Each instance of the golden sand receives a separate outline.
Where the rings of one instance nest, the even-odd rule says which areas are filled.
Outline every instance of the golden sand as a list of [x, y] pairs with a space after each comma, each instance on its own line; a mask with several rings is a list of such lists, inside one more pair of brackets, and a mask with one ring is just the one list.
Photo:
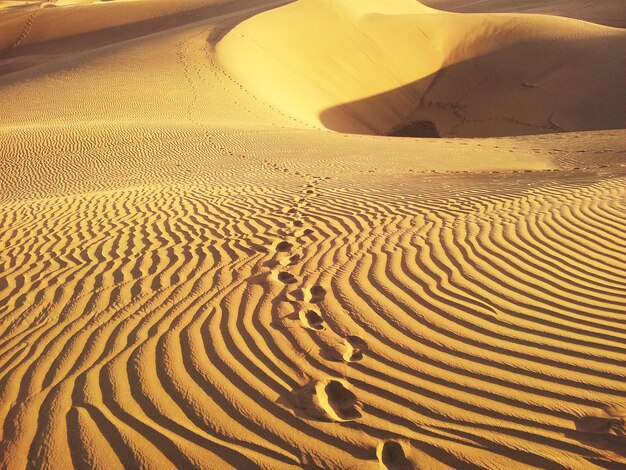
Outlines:
[[[0, 464], [0, 468], [326, 468], [513, 469], [522, 468], [613, 469], [626, 467], [626, 131], [624, 125], [626, 31], [599, 18], [615, 4], [607, 1], [603, 10], [563, 8], [567, 2], [552, 0], [539, 12], [531, 1], [505, 2], [374, 0], [225, 1], [201, 0], [70, 1], [0, 1]], [[446, 8], [475, 14], [447, 13], [429, 7]]]

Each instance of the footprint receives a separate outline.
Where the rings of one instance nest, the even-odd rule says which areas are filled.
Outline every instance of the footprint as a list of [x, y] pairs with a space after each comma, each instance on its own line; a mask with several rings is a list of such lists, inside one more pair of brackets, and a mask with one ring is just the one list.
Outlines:
[[348, 362], [356, 362], [362, 360], [364, 352], [368, 350], [368, 345], [361, 337], [351, 335], [346, 337], [345, 341], [347, 346], [350, 346], [350, 348], [346, 348], [346, 353], [343, 358]]
[[380, 468], [384, 470], [403, 469], [409, 469], [414, 468], [410, 461], [406, 457], [406, 453], [403, 445], [398, 441], [383, 441], [377, 448], [376, 453]]
[[344, 383], [336, 380], [331, 380], [322, 387], [318, 387], [318, 398], [323, 408], [331, 417], [335, 414], [336, 420], [341, 421], [350, 421], [362, 417], [361, 411], [362, 405], [358, 401], [356, 395], [348, 389]]
[[318, 285], [314, 285], [309, 289], [305, 292], [305, 296], [304, 300], [311, 303], [320, 303], [325, 299], [326, 291], [323, 287]]
[[317, 331], [321, 331], [325, 329], [325, 323], [321, 316], [319, 312], [309, 309], [305, 309], [299, 312], [299, 317], [300, 321], [304, 327], [313, 330]]
[[280, 241], [282, 242], [277, 243], [275, 247], [275, 251], [281, 253], [285, 252], [289, 252], [293, 247], [293, 244], [289, 242], [285, 241]]
[[326, 291], [322, 286], [316, 285], [309, 288], [306, 287], [298, 289], [288, 294], [288, 299], [295, 301], [303, 301], [309, 303], [320, 303], [325, 299]]
[[368, 348], [368, 344], [361, 338], [358, 336], [352, 335], [350, 335], [346, 337], [346, 341], [354, 347], [357, 348], [365, 350]]
[[290, 273], [286, 272], [282, 271], [284, 272], [279, 272], [277, 275], [277, 279], [284, 284], [293, 284], [297, 282], [297, 279]]
[[282, 258], [278, 261], [279, 265], [284, 266], [282, 267], [288, 266], [292, 266], [300, 262], [301, 258], [302, 258], [300, 254], [296, 254], [291, 256], [286, 256]]
[[610, 405], [597, 414], [584, 417], [576, 424], [577, 430], [589, 433], [608, 435], [622, 438], [626, 438], [626, 405]]
[[353, 421], [362, 417], [361, 411], [362, 405], [357, 399], [356, 395], [350, 390], [351, 386], [345, 381], [340, 379], [326, 379], [318, 381], [313, 381], [293, 394], [293, 404], [307, 415], [311, 417], [329, 421], [342, 422]]
[[331, 347], [322, 350], [322, 357], [332, 361], [339, 361], [348, 362], [348, 363], [361, 361], [363, 359], [364, 353], [368, 348], [367, 343], [357, 336], [348, 336], [342, 343], [338, 343], [336, 347]]
[[307, 229], [297, 230], [294, 234], [294, 236], [298, 238], [306, 236], [309, 236], [315, 233], [316, 232], [312, 229], [308, 228]]

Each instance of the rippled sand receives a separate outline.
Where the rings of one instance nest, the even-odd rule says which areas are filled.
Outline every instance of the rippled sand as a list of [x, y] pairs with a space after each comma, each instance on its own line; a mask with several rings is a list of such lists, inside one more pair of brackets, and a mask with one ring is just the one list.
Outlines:
[[[459, 108], [424, 106], [410, 116], [434, 122], [442, 138], [406, 138], [379, 136], [406, 122], [405, 99], [422, 94], [424, 83], [395, 94], [414, 70], [399, 75], [376, 69], [376, 60], [337, 73], [334, 64], [310, 61], [320, 41], [298, 57], [297, 45], [317, 31], [298, 26], [307, 7], [324, 18], [355, 11], [352, 25], [368, 27], [349, 37], [367, 57], [379, 57], [368, 46], [397, 21], [427, 30], [405, 1], [305, 0], [280, 8], [286, 2], [115, 0], [107, 2], [0, 2], [0, 140], [0, 468], [412, 468], [429, 469], [524, 468], [613, 469], [626, 467], [626, 198], [626, 130], [612, 129], [621, 115], [599, 116], [584, 96], [576, 106], [594, 111], [583, 115], [554, 100], [560, 125], [578, 132], [554, 133], [541, 107], [517, 109], [508, 98], [533, 91], [514, 70], [494, 68], [490, 80], [473, 82], [483, 95]], [[478, 14], [485, 30], [514, 42], [521, 57], [532, 57], [540, 42], [523, 42], [526, 18], [575, 32], [581, 64], [595, 63], [616, 75], [591, 86], [607, 113], [624, 94], [602, 86], [618, 78], [624, 60], [594, 44], [624, 44], [624, 30], [565, 18], [514, 14], [505, 21]], [[561, 63], [551, 73], [545, 64], [538, 85], [562, 87], [566, 76], [592, 77]], [[462, 68], [425, 85], [436, 96], [453, 100]], [[306, 66], [305, 80], [289, 83], [288, 64]], [[439, 29], [453, 15], [423, 9]], [[572, 51], [566, 40], [545, 39], [551, 52]], [[291, 41], [291, 47], [248, 52], [250, 47]], [[478, 116], [494, 109], [505, 113], [485, 126]], [[320, 23], [320, 38], [343, 32]], [[342, 101], [345, 83], [357, 84]], [[494, 41], [492, 59], [503, 60]], [[336, 52], [348, 56], [346, 42]], [[323, 112], [336, 110], [324, 124]]]

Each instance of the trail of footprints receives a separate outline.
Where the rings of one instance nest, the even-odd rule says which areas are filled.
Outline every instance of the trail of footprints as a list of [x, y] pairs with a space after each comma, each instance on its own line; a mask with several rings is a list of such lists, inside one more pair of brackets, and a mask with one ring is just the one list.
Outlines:
[[[3, 339], [0, 393], [8, 405], [1, 416], [4, 430], [13, 425], [24, 435], [1, 437], [0, 460], [21, 447], [29, 457], [80, 455], [114, 469], [117, 456], [128, 466], [188, 467], [223, 456], [243, 468], [272, 467], [281, 462], [323, 467], [309, 457], [377, 459], [381, 468], [411, 468], [420, 449], [429, 449], [453, 468], [473, 468], [452, 456], [489, 450], [495, 466], [506, 467], [497, 455], [506, 451], [523, 460], [531, 444], [544, 455], [525, 462], [551, 468], [562, 454], [602, 466], [601, 451], [570, 438], [591, 435], [608, 443], [624, 437], [624, 408], [612, 403], [625, 397], [618, 375], [623, 291], [616, 274], [623, 248], [622, 186], [590, 188], [582, 193], [567, 185], [550, 183], [499, 199], [493, 188], [453, 195], [458, 178], [422, 193], [380, 192], [373, 201], [368, 190], [342, 193], [338, 212], [324, 198], [323, 178], [284, 167], [250, 147], [293, 149], [280, 134], [228, 135], [199, 119], [199, 94], [218, 75], [225, 84], [231, 80], [213, 65], [206, 67], [193, 54], [207, 28], [179, 44], [178, 57], [191, 91], [187, 116], [194, 133], [167, 127], [141, 132], [125, 127], [110, 134], [91, 132], [88, 141], [67, 140], [58, 174], [49, 162], [32, 165], [30, 177], [8, 172], [9, 180], [33, 183], [32, 192], [8, 182], [3, 211], [7, 261], [0, 285], [11, 325]], [[83, 161], [97, 162], [98, 173], [111, 165], [96, 148], [126, 156], [135, 135], [145, 153], [147, 140], [177, 144], [133, 157], [132, 168], [150, 168], [141, 181], [160, 175], [151, 168], [180, 145], [199, 154], [197, 168], [212, 167], [207, 186], [192, 184], [182, 193], [170, 189], [119, 192], [115, 201], [109, 195], [69, 198], [67, 194], [101, 189], [68, 176], [84, 170]], [[351, 329], [325, 278], [312, 282], [330, 263], [316, 260], [321, 241], [331, 245], [329, 259], [340, 256], [355, 276], [333, 272], [333, 283], [375, 270], [370, 258], [353, 259], [325, 237], [328, 230], [368, 249], [374, 260], [401, 277], [371, 276], [354, 295], [385, 292], [387, 310], [371, 307], [370, 318], [397, 333], [400, 342], [380, 347], [374, 330], [354, 313], [354, 324], [367, 333], [369, 344]], [[260, 194], [258, 180], [267, 189], [279, 173], [301, 184], [292, 204], [284, 204], [281, 218], [285, 223], [270, 241], [251, 244], [249, 234], [275, 224], [262, 216], [277, 213], [275, 204], [287, 191]], [[436, 210], [469, 215], [425, 218], [421, 229], [389, 217], [383, 246], [378, 232], [367, 230], [371, 205], [382, 205], [384, 214], [394, 214], [396, 200], [403, 211]], [[363, 165], [363, 156], [343, 162], [339, 157], [339, 137], [298, 134], [300, 155], [315, 147], [327, 145], [333, 158], [315, 165], [346, 167]], [[264, 316], [244, 293], [248, 275], [259, 271], [270, 284], [270, 302], [280, 307]], [[389, 312], [401, 312], [411, 292], [421, 293], [420, 317], [403, 316], [411, 335]], [[480, 267], [478, 280], [455, 275], [449, 283], [422, 284], [419, 280], [443, 278], [443, 267], [462, 274], [469, 263]], [[54, 185], [64, 199], [37, 201], [24, 211], [19, 200]], [[263, 331], [270, 345], [256, 346], [256, 326], [290, 330], [292, 338], [275, 338]], [[567, 291], [534, 288], [552, 272], [563, 276]], [[73, 323], [53, 318], [73, 286], [81, 286], [64, 313]], [[306, 358], [314, 367], [302, 369], [296, 358], [300, 338], [307, 341]], [[566, 171], [587, 169], [566, 155], [557, 159]], [[502, 256], [517, 262], [503, 271], [485, 261]], [[405, 273], [387, 245], [404, 246]], [[18, 285], [32, 283], [41, 302], [34, 304]], [[538, 282], [516, 283], [507, 273], [518, 276], [532, 270]], [[93, 211], [103, 217], [98, 227], [83, 221], [83, 214]], [[608, 269], [586, 261], [596, 252], [610, 264]], [[581, 241], [570, 248], [562, 247], [561, 233]], [[493, 303], [500, 306], [496, 318], [479, 313]], [[91, 240], [74, 252], [62, 244], [83, 242], [85, 233]], [[275, 404], [275, 396], [285, 391], [288, 411]], [[293, 435], [285, 436], [270, 423], [282, 421]], [[564, 202], [575, 212], [545, 211]], [[508, 281], [524, 303], [508, 299]], [[211, 165], [240, 160], [245, 169]], [[266, 324], [243, 328], [250, 315]], [[147, 256], [134, 256], [150, 245], [158, 246]], [[584, 264], [565, 267], [576, 253]], [[605, 198], [586, 207], [584, 201], [600, 194]], [[42, 264], [37, 256], [63, 252]], [[144, 383], [155, 363], [163, 367]], [[487, 208], [478, 212], [473, 201], [479, 198]], [[508, 394], [512, 383], [522, 394]], [[163, 394], [151, 392], [166, 384]], [[583, 329], [586, 343], [577, 342]]]
[[[310, 442], [323, 441], [320, 446], [334, 445], [331, 451], [317, 451], [328, 460], [352, 442], [357, 432], [367, 438], [351, 451], [361, 459], [377, 459], [381, 468], [401, 468], [419, 455], [422, 433], [439, 432], [442, 448], [456, 450], [448, 433], [467, 434], [467, 429], [492, 426], [499, 439], [509, 439], [504, 450], [512, 453], [520, 435], [528, 443], [551, 441], [550, 454], [574, 443], [555, 440], [557, 433], [569, 432], [568, 421], [576, 420], [576, 435], [597, 435], [599, 439], [620, 439], [624, 434], [624, 410], [615, 405], [593, 415], [584, 408], [569, 413], [570, 402], [598, 407], [624, 397], [623, 387], [616, 379], [621, 348], [616, 339], [623, 329], [618, 322], [624, 291], [617, 278], [600, 265], [587, 264], [589, 270], [571, 266], [572, 275], [563, 286], [568, 292], [555, 291], [545, 299], [537, 289], [521, 290], [522, 285], [508, 282], [508, 273], [486, 263], [482, 250], [527, 250], [531, 255], [507, 258], [527, 265], [507, 267], [517, 276], [530, 271], [539, 259], [546, 261], [546, 269], [564, 275], [556, 261], [567, 262], [572, 256], [563, 252], [557, 235], [570, 226], [570, 236], [589, 241], [588, 233], [600, 236], [597, 242], [581, 244], [581, 262], [589, 258], [584, 252], [597, 253], [623, 272], [622, 209], [623, 180], [572, 190], [572, 182], [537, 188], [517, 185], [505, 190], [506, 199], [480, 186], [456, 190], [451, 181], [421, 193], [391, 192], [375, 201], [386, 214], [394, 214], [392, 203], [411, 209], [396, 222], [387, 220], [384, 235], [367, 227], [382, 227], [375, 215], [367, 211], [373, 194], [366, 189], [347, 196], [340, 203], [346, 210], [333, 214], [325, 196], [337, 183], [327, 185], [321, 178], [291, 172], [287, 189], [279, 187], [273, 195], [273, 204], [263, 205], [258, 187], [250, 194], [241, 192], [225, 202], [220, 194], [209, 196], [202, 191], [189, 191], [183, 196], [170, 190], [154, 195], [128, 193], [120, 200], [147, 201], [131, 207], [146, 214], [130, 221], [125, 206], [116, 206], [104, 194], [95, 199], [79, 199], [70, 207], [63, 200], [34, 204], [32, 213], [5, 209], [5, 240], [25, 240], [18, 245], [7, 244], [12, 253], [25, 253], [25, 260], [8, 264], [1, 277], [24, 284], [54, 275], [61, 278], [59, 284], [34, 285], [52, 299], [57, 285], [70, 287], [80, 278], [93, 279], [93, 286], [81, 287], [81, 294], [72, 299], [72, 315], [76, 312], [76, 324], [49, 341], [50, 347], [66, 348], [66, 335], [91, 335], [91, 329], [100, 328], [99, 320], [85, 319], [81, 305], [92, 299], [89, 314], [108, 318], [113, 311], [130, 330], [143, 328], [150, 339], [144, 347], [131, 340], [127, 348], [138, 350], [132, 368], [147, 367], [158, 362], [141, 359], [144, 349], [154, 347], [154, 354], [168, 354], [168, 361], [159, 362], [168, 366], [158, 379], [171, 382], [163, 396], [151, 396], [139, 378], [147, 373], [128, 372], [133, 393], [144, 402], [168, 400], [145, 418], [156, 430], [167, 429], [161, 410], [168, 410], [170, 395], [185, 409], [190, 401], [182, 393], [195, 390], [198, 403], [206, 403], [207, 397], [220, 396], [219, 406], [198, 409], [197, 416], [228, 423], [226, 433], [214, 432], [209, 425], [187, 425], [218, 439], [249, 432], [256, 440], [240, 438], [241, 455], [253, 455], [249, 442], [289, 449], [289, 441], [281, 437], [265, 439], [266, 428], [248, 422], [244, 416], [257, 406], [288, 422], [291, 432], [313, 436]], [[25, 385], [24, 394], [55, 397], [59, 384], [72, 384], [74, 377], [69, 374], [83, 343], [76, 339], [58, 358], [50, 353], [49, 362], [28, 362], [37, 344], [46, 344], [40, 333], [67, 325], [45, 317], [44, 305], [28, 305], [28, 300], [15, 285], [3, 291], [13, 306], [23, 303], [23, 318], [30, 323], [12, 328], [4, 339], [2, 375], [20, 385], [23, 374], [42, 374], [43, 390], [34, 383]], [[356, 295], [389, 291], [388, 310], [371, 308], [371, 317], [398, 331], [403, 326], [392, 323], [403, 302], [413, 305], [406, 292], [417, 293], [425, 304], [419, 319], [428, 326], [417, 348], [400, 344], [374, 347], [376, 332], [354, 313], [348, 318], [336, 305], [346, 305], [332, 296], [340, 297], [342, 288], [357, 287]], [[342, 264], [355, 275], [376, 270], [367, 258], [349, 259], [350, 252], [336, 254], [338, 244], [329, 240], [329, 234], [341, 232], [328, 226], [329, 217], [346, 224], [337, 240], [347, 231], [383, 264], [381, 272], [397, 271], [389, 246], [415, 247], [416, 251], [402, 254], [415, 278], [406, 275], [394, 284], [386, 276], [374, 277], [359, 285], [347, 282], [348, 274], [332, 270], [332, 285], [328, 278], [331, 261], [342, 255]], [[548, 339], [533, 335], [512, 337], [518, 356], [512, 365], [500, 338], [504, 319], [510, 331], [536, 331], [518, 303], [510, 304], [505, 294], [499, 304], [500, 285], [517, 288], [519, 293], [540, 307], [533, 311]], [[448, 286], [418, 284], [417, 274], [435, 276], [439, 260], [458, 272], [471, 262], [484, 268], [478, 274], [500, 280], [492, 293], [480, 290], [482, 285], [463, 278]], [[57, 263], [69, 264], [71, 271], [60, 276], [34, 258], [40, 249], [50, 253], [83, 232], [92, 237], [87, 250], [68, 251]], [[526, 353], [546, 343], [547, 358], [577, 379], [559, 378], [572, 392], [552, 392], [552, 377], [523, 369], [534, 364], [535, 356]], [[592, 327], [584, 342], [594, 342], [612, 354], [601, 362], [573, 344], [571, 351], [563, 346], [570, 336], [556, 336], [560, 330], [578, 331], [579, 320]], [[474, 330], [462, 335], [478, 345], [467, 350], [478, 355], [476, 359], [465, 352], [440, 361], [438, 352], [428, 355], [428, 349], [450, 344], [462, 327]], [[36, 422], [40, 406], [28, 405], [21, 412], [21, 399], [17, 393], [4, 401], [12, 404], [9, 418], [30, 432], [31, 423]], [[257, 348], [255, 332], [258, 328], [279, 357], [268, 354], [260, 367], [250, 361], [240, 370], [237, 365], [246, 361], [246, 346]], [[27, 245], [41, 238], [28, 235], [33, 226], [45, 231], [53, 224], [77, 228], [60, 237], [44, 239], [50, 246]], [[147, 257], [129, 258], [118, 269], [109, 267], [107, 254], [125, 261], [119, 254], [137, 248], [138, 252], [150, 244], [162, 246]], [[113, 218], [102, 218], [100, 230], [120, 236], [95, 237], [95, 227], [78, 215], [89, 209], [98, 214], [110, 214], [113, 207], [119, 215]], [[556, 415], [564, 424], [541, 428], [526, 419], [538, 410], [544, 415]], [[463, 372], [471, 368], [490, 385], [484, 389], [466, 387]], [[68, 412], [68, 420], [90, 422], [82, 398]], [[534, 404], [529, 407], [520, 397], [508, 395], [509, 383], [516, 383]], [[113, 377], [118, 366], [124, 371], [126, 358], [120, 356], [102, 369]], [[468, 421], [456, 424], [446, 413], [456, 412], [450, 403], [468, 413]], [[293, 375], [281, 377], [281, 352], [291, 360]], [[253, 250], [245, 242], [264, 227], [272, 230], [272, 238], [256, 237]], [[435, 310], [440, 299], [457, 299], [456, 309]], [[260, 284], [270, 289], [260, 294], [257, 286], [247, 291], [248, 276], [263, 280]], [[228, 322], [240, 316], [254, 326], [230, 329]], [[94, 390], [99, 391], [100, 378], [97, 372], [84, 372]], [[462, 260], [452, 258], [455, 243], [469, 248]], [[273, 179], [276, 172], [285, 170], [266, 162], [262, 172]], [[189, 217], [199, 217], [201, 231], [181, 225]], [[499, 306], [496, 318], [479, 313], [491, 304]], [[72, 426], [67, 439], [63, 430], [55, 431], [61, 441], [75, 442]], [[387, 427], [395, 418], [404, 420], [401, 433]], [[229, 420], [212, 416], [224, 407], [235, 417]], [[608, 320], [602, 319], [607, 328], [599, 328], [598, 309], [606, 309]], [[203, 250], [204, 243], [221, 238], [209, 254]], [[432, 217], [416, 217], [422, 208], [434, 208]], [[369, 345], [348, 324], [364, 328]], [[126, 418], [137, 411], [120, 399]], [[32, 431], [39, 438], [50, 434], [43, 425]], [[535, 400], [547, 390], [551, 395], [546, 405]], [[584, 387], [605, 388], [593, 398]], [[186, 367], [195, 368], [194, 380], [186, 380]], [[542, 218], [526, 227], [526, 214]], [[5, 439], [7, 449], [17, 449], [17, 440]], [[501, 237], [492, 235], [497, 226], [509, 230]], [[244, 313], [224, 308], [229, 305], [244, 305]], [[490, 206], [474, 206], [476, 200], [483, 201], [492, 196]], [[564, 320], [564, 327], [546, 314], [552, 312]], [[601, 195], [597, 203], [584, 204], [594, 193]], [[166, 455], [181, 467], [186, 463], [170, 453]], [[113, 422], [122, 431], [127, 427], [123, 418]], [[488, 436], [478, 436], [482, 445], [492, 446]], [[173, 247], [190, 244], [178, 257]], [[40, 414], [62, 415], [44, 406]], [[390, 413], [392, 420], [376, 422], [383, 413]], [[573, 452], [597, 453], [578, 445]], [[83, 265], [82, 256], [93, 256], [92, 264]], [[324, 250], [333, 254], [321, 260], [315, 258]], [[546, 277], [545, 272], [535, 272], [537, 283]], [[107, 239], [118, 239], [115, 246], [103, 245]], [[545, 305], [554, 298], [564, 307]], [[92, 340], [107, 341], [107, 331]], [[92, 451], [87, 441], [78, 453]], [[449, 337], [439, 324], [454, 329]], [[261, 396], [255, 390], [271, 383]], [[585, 231], [576, 227], [579, 220], [585, 221]], [[143, 227], [140, 237], [134, 233], [134, 226]], [[413, 351], [426, 352], [423, 356], [408, 356]], [[98, 280], [110, 272], [114, 273], [103, 283]], [[221, 363], [221, 354], [235, 353]], [[233, 389], [215, 389], [231, 382]], [[162, 226], [160, 219], [178, 222]], [[63, 425], [65, 419], [55, 419], [55, 426]], [[74, 382], [82, 395], [81, 380]], [[516, 374], [529, 384], [516, 382]], [[495, 345], [481, 357], [481, 349], [491, 347]], [[108, 354], [119, 354], [112, 345]], [[91, 423], [93, 436], [100, 432]], [[406, 314], [402, 319], [408, 323], [413, 320]], [[179, 342], [183, 345], [177, 352], [173, 349]], [[569, 300], [582, 300], [581, 307]], [[256, 349], [249, 356], [261, 357]], [[136, 447], [152, 445], [147, 440]], [[268, 460], [282, 457], [271, 453]], [[104, 327], [117, 328], [113, 321]], [[173, 289], [183, 290], [178, 298]], [[15, 223], [21, 217], [24, 228]], [[80, 269], [94, 270], [82, 275]], [[268, 369], [265, 378], [256, 378]], [[349, 213], [354, 219], [341, 218]], [[409, 366], [401, 364], [405, 356]], [[286, 400], [277, 403], [277, 395]], [[229, 390], [243, 390], [240, 395]], [[458, 398], [459, 387], [464, 395]], [[505, 425], [488, 424], [500, 421]]]
[[[321, 177], [303, 175], [307, 178], [302, 196], [297, 198], [294, 204], [283, 211], [290, 217], [285, 239], [279, 239], [273, 245], [272, 260], [265, 265], [276, 268], [270, 272], [274, 281], [285, 285], [280, 298], [289, 304], [293, 310], [287, 320], [291, 322], [297, 322], [300, 327], [317, 336], [316, 341], [327, 346], [319, 348], [319, 357], [329, 361], [351, 363], [361, 361], [368, 349], [366, 341], [356, 335], [343, 336], [330, 328], [325, 319], [323, 304], [327, 295], [327, 290], [321, 285], [298, 285], [301, 280], [288, 270], [296, 267], [304, 261], [302, 251], [311, 240], [315, 233], [314, 229], [306, 227], [301, 218], [301, 210], [309, 205], [316, 194]], [[324, 377], [320, 379], [312, 379], [306, 386], [293, 391], [292, 404], [306, 416], [322, 420], [338, 422], [352, 421], [361, 417], [362, 406], [354, 393], [350, 390], [351, 386], [344, 378], [339, 379]]]

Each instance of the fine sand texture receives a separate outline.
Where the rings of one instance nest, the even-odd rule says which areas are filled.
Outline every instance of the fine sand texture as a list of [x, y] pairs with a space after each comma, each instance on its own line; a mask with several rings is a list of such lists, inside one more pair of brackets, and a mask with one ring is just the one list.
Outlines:
[[[0, 1], [0, 469], [237, 468], [430, 469], [626, 469], [626, 212], [625, 31], [600, 18], [606, 11], [572, 0], [580, 8], [564, 11], [565, 1], [547, 1], [540, 12], [533, 1], [393, 0], [131, 0]], [[605, 4], [623, 14], [619, 1]]]
[[626, 8], [622, 0], [604, 0], [600, 1], [584, 0], [543, 0], [539, 1], [533, 0], [421, 0], [422, 4], [443, 10], [462, 13], [526, 13], [562, 16], [605, 25], [622, 28], [626, 27]]

